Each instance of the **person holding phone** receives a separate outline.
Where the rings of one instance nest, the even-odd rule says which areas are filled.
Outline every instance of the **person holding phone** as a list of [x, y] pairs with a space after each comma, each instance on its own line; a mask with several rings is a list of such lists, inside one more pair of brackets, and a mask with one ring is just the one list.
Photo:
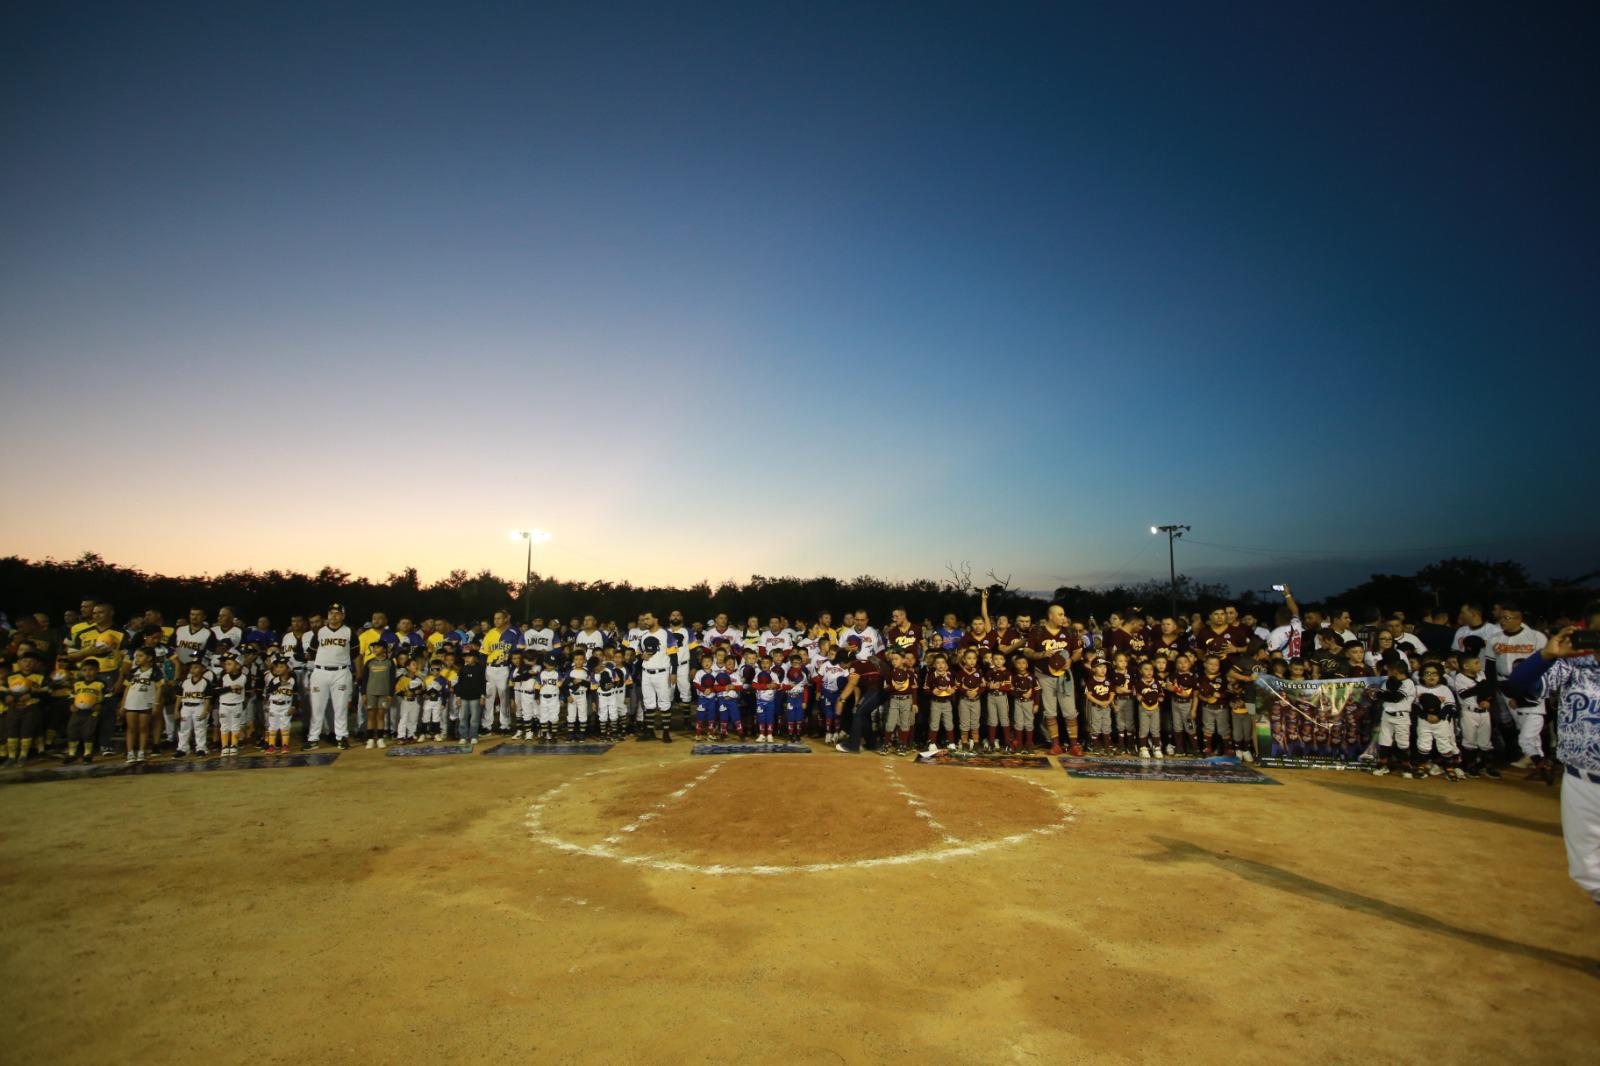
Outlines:
[[1557, 757], [1564, 767], [1561, 809], [1563, 834], [1569, 861], [1569, 876], [1600, 905], [1600, 600], [1586, 609], [1587, 630], [1567, 626], [1550, 637], [1536, 653], [1519, 661], [1504, 680], [1503, 689], [1522, 699], [1540, 700], [1554, 696], [1556, 704]]

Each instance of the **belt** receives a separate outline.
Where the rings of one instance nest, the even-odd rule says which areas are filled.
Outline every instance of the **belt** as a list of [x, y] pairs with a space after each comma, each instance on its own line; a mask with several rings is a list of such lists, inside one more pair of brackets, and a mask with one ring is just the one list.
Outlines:
[[347, 670], [350, 668], [346, 666], [333, 666], [317, 664], [315, 669], [330, 670]]
[[1566, 774], [1573, 777], [1585, 780], [1592, 784], [1600, 785], [1600, 774], [1585, 770], [1580, 769], [1570, 765], [1564, 767]]
[[644, 668], [644, 672], [652, 674], [669, 671], [665, 666], [660, 668]]

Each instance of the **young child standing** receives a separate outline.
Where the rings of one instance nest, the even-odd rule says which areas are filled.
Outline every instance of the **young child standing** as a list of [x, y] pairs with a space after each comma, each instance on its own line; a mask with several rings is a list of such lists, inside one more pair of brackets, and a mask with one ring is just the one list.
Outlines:
[[789, 654], [787, 668], [783, 671], [784, 697], [784, 713], [788, 739], [797, 744], [801, 740], [805, 717], [806, 692], [810, 686], [811, 676], [806, 666], [806, 652], [796, 649]]
[[1155, 664], [1148, 659], [1140, 663], [1138, 677], [1133, 686], [1133, 693], [1138, 715], [1137, 741], [1141, 758], [1162, 758], [1163, 754], [1161, 743], [1161, 707], [1163, 696], [1163, 687], [1157, 676]]
[[1486, 707], [1492, 698], [1493, 688], [1482, 667], [1481, 659], [1476, 655], [1467, 654], [1460, 657], [1458, 671], [1446, 675], [1447, 682], [1455, 695], [1460, 718], [1465, 775], [1475, 777], [1482, 775], [1497, 779], [1501, 776], [1492, 761], [1492, 732], [1491, 717]]
[[1428, 660], [1419, 671], [1416, 703], [1416, 734], [1414, 771], [1419, 775], [1438, 776], [1446, 773], [1459, 781], [1466, 776], [1460, 765], [1460, 755], [1455, 736], [1455, 722], [1458, 712], [1455, 695], [1444, 683], [1442, 671], [1437, 663]]
[[987, 654], [983, 670], [985, 693], [985, 713], [986, 735], [984, 742], [984, 750], [991, 753], [1003, 750], [1016, 750], [1020, 739], [1014, 733], [1011, 701], [1014, 676], [1003, 652], [993, 651]]
[[1226, 705], [1227, 681], [1221, 670], [1221, 659], [1215, 655], [1208, 655], [1203, 659], [1202, 670], [1195, 683], [1195, 693], [1198, 704], [1200, 735], [1203, 744], [1202, 751], [1207, 756], [1224, 752], [1231, 742], [1231, 724], [1228, 719], [1229, 712]]
[[543, 666], [538, 673], [539, 720], [542, 740], [546, 742], [554, 742], [560, 723], [563, 673], [556, 666], [553, 660]]
[[[841, 688], [850, 674], [849, 666], [837, 660], [843, 657], [835, 651], [832, 657], [818, 659], [812, 666], [818, 682], [818, 705], [823, 724], [826, 744], [835, 744], [844, 738], [838, 726], [838, 707]], [[820, 645], [832, 649], [832, 642], [825, 638]]]
[[516, 728], [513, 734], [514, 739], [533, 740], [536, 734], [533, 724], [536, 714], [538, 682], [537, 673], [527, 661], [527, 655], [520, 649], [511, 652], [508, 676], [508, 686], [516, 720]]
[[1039, 685], [1027, 656], [1019, 652], [1012, 657], [1012, 675], [1007, 688], [1011, 696], [1012, 738], [1012, 750], [1027, 755], [1033, 754], [1035, 712], [1038, 699]]
[[23, 765], [29, 757], [32, 744], [40, 729], [40, 720], [48, 691], [41, 656], [31, 648], [20, 655], [7, 679], [5, 696], [6, 714], [6, 766]]
[[1130, 667], [1130, 659], [1126, 652], [1114, 652], [1110, 674], [1114, 689], [1113, 714], [1116, 732], [1115, 750], [1124, 753], [1131, 753], [1135, 722], [1135, 697], [1133, 689], [1134, 680]]
[[1088, 740], [1092, 750], [1099, 753], [1106, 753], [1110, 747], [1113, 707], [1117, 697], [1117, 686], [1111, 675], [1109, 666], [1104, 658], [1096, 658], [1090, 666], [1090, 676], [1084, 688], [1089, 736]]
[[730, 728], [734, 737], [740, 741], [744, 740], [740, 703], [740, 668], [734, 659], [728, 655], [724, 648], [718, 647], [715, 664], [717, 696], [717, 718], [719, 739], [728, 739]]
[[188, 676], [179, 684], [178, 737], [175, 758], [185, 758], [192, 749], [199, 758], [206, 756], [212, 688], [204, 662], [197, 656], [189, 663]]
[[249, 680], [237, 653], [229, 651], [222, 655], [221, 671], [214, 684], [222, 756], [237, 755], [240, 736], [244, 723]]
[[[950, 670], [947, 656], [940, 651], [931, 657], [927, 683], [929, 699], [928, 742], [930, 751], [936, 750], [943, 742], [948, 750], [955, 750], [957, 746], [953, 708], [953, 700], [958, 688], [956, 680]], [[947, 733], [949, 737], [948, 743], [943, 739]]]
[[273, 662], [264, 686], [265, 718], [265, 736], [268, 754], [288, 754], [290, 750], [290, 737], [291, 721], [296, 699], [296, 684], [292, 665], [288, 657], [280, 657]]
[[586, 738], [588, 727], [588, 713], [590, 692], [593, 686], [589, 672], [585, 653], [580, 651], [573, 654], [563, 679], [567, 702], [567, 718], [572, 742], [580, 742]]
[[981, 719], [982, 703], [985, 690], [985, 678], [979, 667], [978, 652], [975, 647], [968, 647], [961, 653], [958, 671], [955, 678], [958, 689], [957, 714], [957, 723], [960, 735], [959, 742], [961, 748], [969, 752], [976, 752], [978, 745], [978, 730]]
[[750, 685], [755, 697], [757, 741], [761, 743], [772, 743], [778, 703], [782, 682], [780, 675], [773, 668], [772, 658], [769, 652], [763, 651], [758, 655], [758, 670]]
[[888, 755], [893, 741], [893, 754], [904, 755], [910, 743], [915, 721], [917, 682], [916, 658], [913, 654], [890, 651], [887, 655], [890, 666], [887, 687], [890, 694], [888, 708], [885, 719], [883, 743], [878, 748], [879, 755]]
[[1377, 740], [1381, 765], [1373, 771], [1374, 776], [1386, 776], [1397, 763], [1403, 767], [1402, 776], [1409, 779], [1414, 776], [1409, 764], [1409, 755], [1411, 744], [1412, 712], [1416, 696], [1416, 687], [1409, 675], [1408, 665], [1403, 658], [1397, 656], [1388, 660], [1386, 668], [1387, 677], [1383, 687], [1375, 693], [1382, 707]]
[[78, 753], [81, 748], [83, 764], [93, 762], [94, 744], [98, 726], [98, 717], [104, 697], [104, 684], [98, 679], [99, 669], [94, 660], [86, 659], [78, 669], [72, 692], [72, 709], [67, 726], [67, 745], [64, 766], [78, 761]]
[[126, 763], [147, 761], [150, 739], [150, 716], [160, 701], [161, 676], [152, 652], [148, 648], [142, 647], [135, 651], [122, 702], [126, 725]]
[[700, 666], [691, 679], [695, 696], [694, 735], [697, 741], [715, 732], [718, 697], [717, 678], [713, 654], [707, 650], [700, 656]]
[[396, 682], [394, 695], [397, 704], [396, 743], [402, 745], [414, 744], [416, 740], [422, 698], [424, 694], [426, 683], [422, 675], [421, 664], [417, 656], [413, 656], [406, 659], [402, 673]]
[[394, 697], [397, 678], [394, 665], [389, 653], [389, 645], [382, 641], [375, 641], [370, 651], [371, 656], [364, 665], [364, 704], [366, 712], [367, 748], [385, 748], [388, 712]]

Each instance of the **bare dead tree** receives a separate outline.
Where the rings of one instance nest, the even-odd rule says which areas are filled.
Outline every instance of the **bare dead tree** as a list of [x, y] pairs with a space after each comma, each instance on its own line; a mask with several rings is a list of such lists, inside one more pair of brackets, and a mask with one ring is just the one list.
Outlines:
[[947, 561], [946, 568], [951, 576], [945, 583], [951, 591], [962, 593], [971, 592], [974, 588], [972, 577], [972, 567], [970, 562], [963, 560], [958, 568], [953, 562]]
[[1008, 574], [1005, 579], [1000, 579], [992, 567], [988, 572], [991, 583], [988, 587], [991, 593], [1005, 594], [1011, 591], [1013, 574]]

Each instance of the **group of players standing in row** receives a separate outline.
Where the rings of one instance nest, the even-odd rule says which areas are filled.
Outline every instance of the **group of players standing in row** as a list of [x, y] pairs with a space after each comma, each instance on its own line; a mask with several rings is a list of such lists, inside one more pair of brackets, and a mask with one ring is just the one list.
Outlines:
[[[1386, 769], [1491, 774], [1493, 676], [1539, 648], [1517, 616], [1512, 639], [1465, 608], [1447, 660], [1430, 654], [1415, 632], [1394, 618], [1358, 639], [1347, 612], [1304, 619], [1288, 590], [1272, 630], [1228, 607], [1186, 620], [1114, 615], [1105, 623], [1074, 623], [1055, 605], [1037, 625], [1030, 616], [990, 618], [986, 593], [971, 624], [915, 625], [900, 610], [880, 633], [860, 611], [836, 628], [829, 614], [797, 627], [779, 617], [734, 628], [725, 614], [694, 630], [674, 611], [663, 626], [648, 612], [628, 631], [595, 622], [514, 625], [507, 610], [471, 628], [402, 619], [394, 630], [381, 613], [353, 632], [338, 604], [275, 633], [266, 618], [246, 630], [225, 607], [214, 625], [196, 608], [183, 626], [166, 627], [154, 611], [127, 629], [114, 628], [109, 604], [85, 605], [86, 615], [54, 649], [42, 619], [11, 634], [6, 702], [7, 761], [20, 761], [64, 736], [68, 761], [109, 754], [113, 727], [126, 725], [125, 760], [142, 762], [170, 742], [176, 755], [237, 754], [247, 741], [270, 753], [288, 753], [293, 719], [301, 718], [306, 750], [327, 739], [347, 748], [352, 734], [371, 747], [451, 739], [470, 747], [488, 732], [529, 741], [636, 738], [671, 740], [673, 707], [685, 707], [696, 738], [797, 741], [810, 732], [848, 752], [870, 743], [883, 755], [933, 747], [970, 752], [1126, 753], [1147, 757], [1226, 754], [1253, 759], [1258, 674], [1267, 670], [1289, 679], [1389, 675], [1374, 724], [1352, 712], [1333, 733], [1304, 730], [1271, 707], [1274, 749], [1291, 755], [1325, 747], [1353, 757], [1376, 743]], [[1512, 706], [1526, 762], [1541, 759], [1542, 708]]]

